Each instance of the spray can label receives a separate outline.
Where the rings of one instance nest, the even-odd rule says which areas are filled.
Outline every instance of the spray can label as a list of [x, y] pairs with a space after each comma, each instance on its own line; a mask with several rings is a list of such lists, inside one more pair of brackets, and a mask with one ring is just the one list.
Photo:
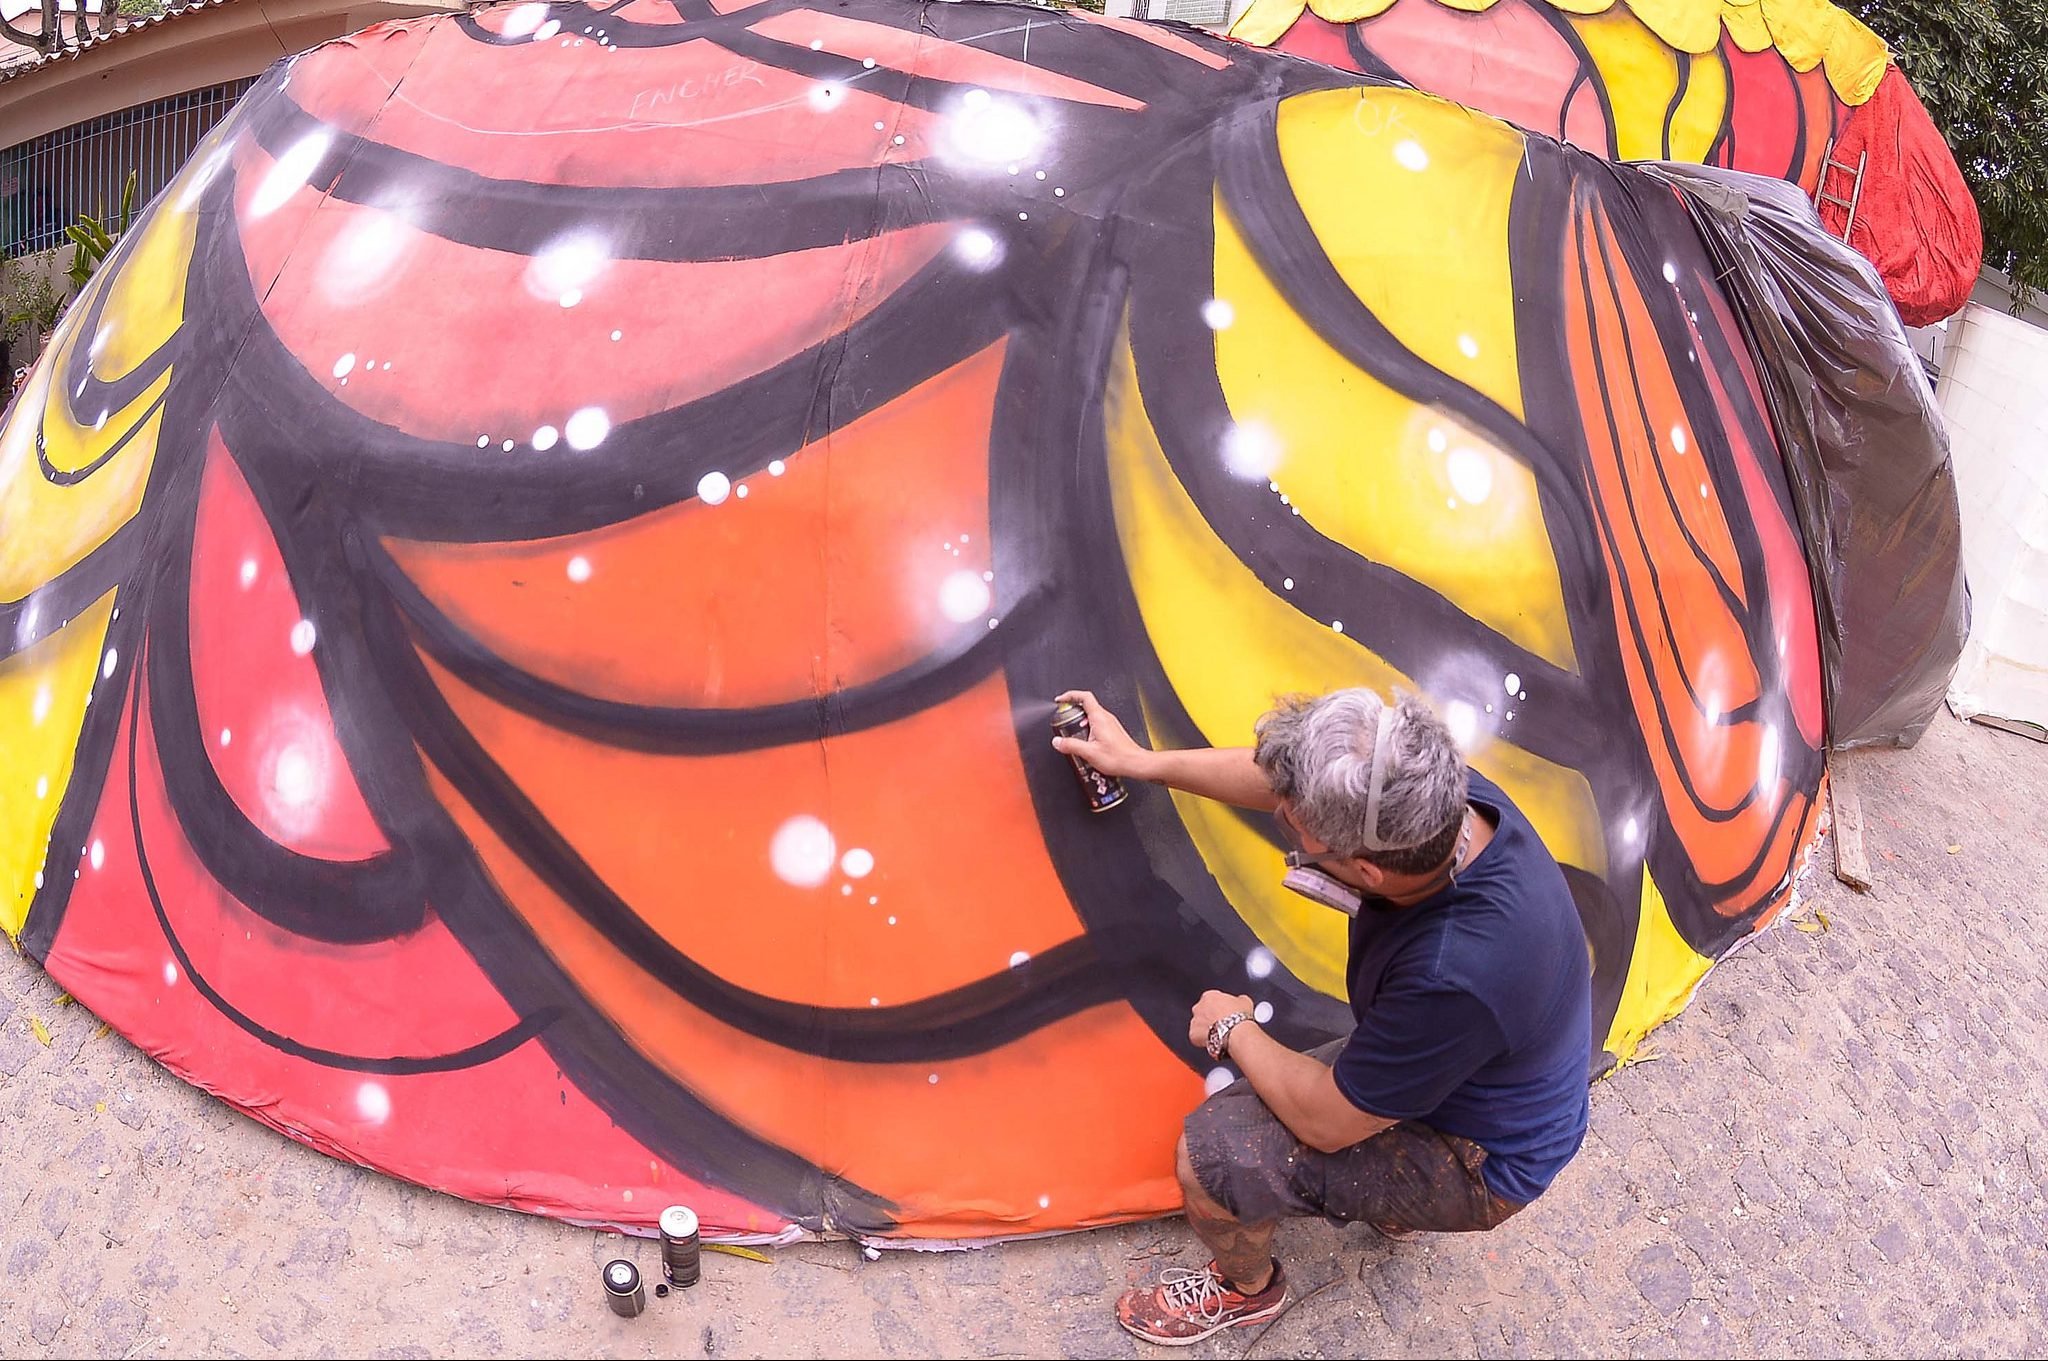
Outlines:
[[[1078, 757], [1069, 756], [1091, 812], [1101, 813], [1118, 806], [1126, 800], [1128, 792], [1120, 778], [1103, 774]], [[1085, 711], [1079, 704], [1069, 701], [1056, 704], [1052, 717], [1052, 728], [1055, 735], [1086, 740], [1091, 734]]]

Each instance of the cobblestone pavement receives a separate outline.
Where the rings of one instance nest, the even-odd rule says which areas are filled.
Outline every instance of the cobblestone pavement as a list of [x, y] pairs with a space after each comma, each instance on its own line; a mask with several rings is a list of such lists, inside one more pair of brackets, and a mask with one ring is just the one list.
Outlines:
[[[1384, 1244], [1366, 1230], [1292, 1224], [1281, 1235], [1299, 1302], [1266, 1333], [1244, 1330], [1189, 1349], [1194, 1356], [1946, 1354], [2040, 1354], [2048, 1345], [2048, 1206], [2042, 1199], [2048, 1008], [2040, 929], [2048, 919], [2048, 837], [2041, 832], [2048, 748], [1941, 716], [1917, 750], [1855, 754], [1878, 886], [1859, 898], [1818, 868], [1808, 882], [1811, 932], [1781, 925], [1716, 969], [1692, 1009], [1653, 1038], [1646, 1058], [1596, 1085], [1587, 1148], [1544, 1201], [1493, 1235]], [[29, 964], [0, 956], [0, 1166], [0, 1355], [628, 1356], [1133, 1355], [1141, 1349], [1112, 1324], [1113, 1293], [1172, 1261], [1196, 1262], [1192, 1237], [1178, 1220], [951, 1254], [893, 1253], [867, 1264], [844, 1242], [782, 1249], [771, 1265], [707, 1255], [704, 1285], [621, 1321], [603, 1307], [596, 1265], [621, 1253], [654, 1267], [653, 1246], [452, 1200], [336, 1163], [277, 1136], [168, 1076], [77, 1008], [53, 1008], [55, 987]], [[32, 1016], [49, 1025], [50, 1047], [31, 1037]]]

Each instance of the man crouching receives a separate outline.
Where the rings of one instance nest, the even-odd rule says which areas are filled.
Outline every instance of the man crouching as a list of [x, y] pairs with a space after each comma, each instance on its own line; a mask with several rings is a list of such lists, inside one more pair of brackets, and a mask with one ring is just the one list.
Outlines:
[[1278, 1315], [1288, 1299], [1285, 1271], [1270, 1250], [1278, 1220], [1295, 1215], [1365, 1222], [1387, 1235], [1490, 1230], [1534, 1201], [1578, 1150], [1587, 1127], [1591, 997], [1587, 945], [1564, 876], [1528, 821], [1495, 784], [1468, 770], [1445, 725], [1413, 695], [1388, 705], [1368, 689], [1286, 700], [1257, 723], [1254, 748], [1147, 751], [1086, 691], [1062, 695], [1085, 706], [1093, 736], [1053, 743], [1108, 774], [1147, 780], [1274, 815], [1289, 852], [1287, 885], [1351, 916], [1347, 981], [1356, 1027], [1348, 1037], [1303, 1054], [1270, 1038], [1254, 1017], [1253, 999], [1209, 990], [1193, 1005], [1189, 1040], [1243, 1073], [1186, 1119], [1176, 1161], [1188, 1221], [1215, 1257], [1202, 1269], [1169, 1268], [1158, 1285], [1125, 1293], [1117, 1304], [1119, 1323], [1142, 1340], [1177, 1346]]

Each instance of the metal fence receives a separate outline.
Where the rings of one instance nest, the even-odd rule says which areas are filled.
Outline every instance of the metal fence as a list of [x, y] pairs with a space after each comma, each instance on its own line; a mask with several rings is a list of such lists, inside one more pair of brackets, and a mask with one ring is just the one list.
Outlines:
[[117, 213], [123, 186], [131, 170], [138, 176], [136, 203], [138, 209], [172, 180], [198, 142], [256, 81], [250, 77], [153, 101], [79, 123], [0, 151], [0, 246], [10, 255], [49, 249], [64, 244], [63, 229], [81, 214]]

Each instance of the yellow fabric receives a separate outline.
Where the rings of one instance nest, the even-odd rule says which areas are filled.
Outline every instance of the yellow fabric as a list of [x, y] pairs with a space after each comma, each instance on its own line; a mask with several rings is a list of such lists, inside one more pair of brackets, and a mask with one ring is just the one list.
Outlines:
[[1575, 21], [1574, 28], [1601, 73], [1610, 105], [1617, 155], [1621, 160], [1664, 159], [1663, 126], [1678, 79], [1676, 54], [1623, 6], [1603, 14]]
[[[68, 313], [0, 437], [0, 602], [15, 602], [89, 555], [136, 512], [152, 466], [163, 413], [150, 410], [172, 381], [169, 371], [124, 407], [89, 413], [75, 409], [70, 395], [55, 387], [56, 374], [67, 371], [72, 351], [99, 343], [91, 368], [102, 379], [117, 378], [133, 370], [166, 342], [181, 322], [185, 276], [194, 242], [191, 217], [166, 209], [160, 212], [109, 296], [101, 317], [100, 338], [83, 336], [81, 327], [107, 274], [100, 274]], [[126, 436], [128, 441], [109, 461], [72, 486], [56, 485], [37, 469], [37, 439], [40, 432], [49, 465], [63, 473], [88, 469]]]
[[[1330, 539], [1430, 586], [1480, 621], [1565, 669], [1575, 665], [1570, 625], [1533, 475], [1521, 462], [1454, 418], [1412, 402], [1346, 360], [1292, 309], [1252, 255], [1219, 202], [1215, 219], [1216, 296], [1231, 305], [1234, 321], [1216, 335], [1217, 369], [1233, 418], [1275, 450], [1271, 478], [1312, 527]], [[1520, 161], [1520, 135], [1443, 101], [1405, 91], [1372, 89], [1316, 93], [1288, 100], [1280, 112], [1279, 141], [1292, 187], [1328, 255], [1354, 292], [1405, 345], [1434, 367], [1466, 382], [1519, 416], [1521, 408], [1507, 248], [1507, 205]], [[1417, 171], [1402, 167], [1390, 150], [1401, 142], [1436, 151], [1444, 163]], [[1402, 201], [1410, 211], [1386, 215], [1374, 205]]]
[[1672, 159], [1702, 163], [1712, 149], [1726, 115], [1728, 96], [1728, 76], [1724, 60], [1716, 51], [1690, 58], [1685, 91], [1671, 121], [1670, 143]]
[[1629, 968], [1618, 1010], [1603, 1047], [1625, 1063], [1645, 1035], [1682, 1010], [1713, 961], [1697, 953], [1683, 941], [1672, 922], [1662, 894], [1646, 870], [1643, 879], [1641, 909]]
[[[1796, 70], [1804, 71], [1824, 62], [1826, 75], [1839, 100], [1857, 106], [1868, 100], [1891, 62], [1887, 44], [1858, 19], [1824, 0], [1624, 0], [1623, 5], [1667, 46], [1698, 55], [1714, 49], [1724, 25], [1740, 50], [1753, 53], [1774, 45]], [[1391, 7], [1392, 0], [1270, 0], [1255, 0], [1229, 29], [1231, 37], [1257, 46], [1272, 46], [1308, 7], [1322, 19], [1339, 24], [1371, 19]], [[1616, 0], [1547, 0], [1556, 9], [1576, 16], [1607, 13]], [[1475, 12], [1490, 8], [1496, 0], [1436, 0], [1450, 8]]]
[[[1143, 405], [1127, 340], [1120, 338], [1104, 394], [1112, 501], [1119, 541], [1147, 635], [1176, 699], [1207, 741], [1241, 745], [1276, 694], [1365, 684], [1388, 696], [1396, 689], [1419, 689], [1412, 680], [1326, 621], [1312, 619], [1272, 593], [1217, 536], [1174, 475]], [[1230, 812], [1176, 799], [1187, 829], [1210, 872], [1247, 924], [1289, 969], [1312, 986], [1342, 996], [1345, 940], [1340, 917], [1280, 888], [1277, 853]], [[1579, 774], [1497, 740], [1473, 755], [1473, 765], [1494, 780], [1524, 809], [1554, 856], [1598, 873], [1605, 869], [1602, 829], [1590, 788]]]
[[115, 594], [109, 591], [72, 621], [0, 663], [0, 728], [9, 734], [0, 751], [0, 928], [13, 937], [20, 933], [35, 892], [37, 874], [69, 873], [76, 865], [78, 847], [68, 847], [68, 854], [52, 854], [49, 842], [56, 814], [66, 790], [89, 695], [98, 675]]

